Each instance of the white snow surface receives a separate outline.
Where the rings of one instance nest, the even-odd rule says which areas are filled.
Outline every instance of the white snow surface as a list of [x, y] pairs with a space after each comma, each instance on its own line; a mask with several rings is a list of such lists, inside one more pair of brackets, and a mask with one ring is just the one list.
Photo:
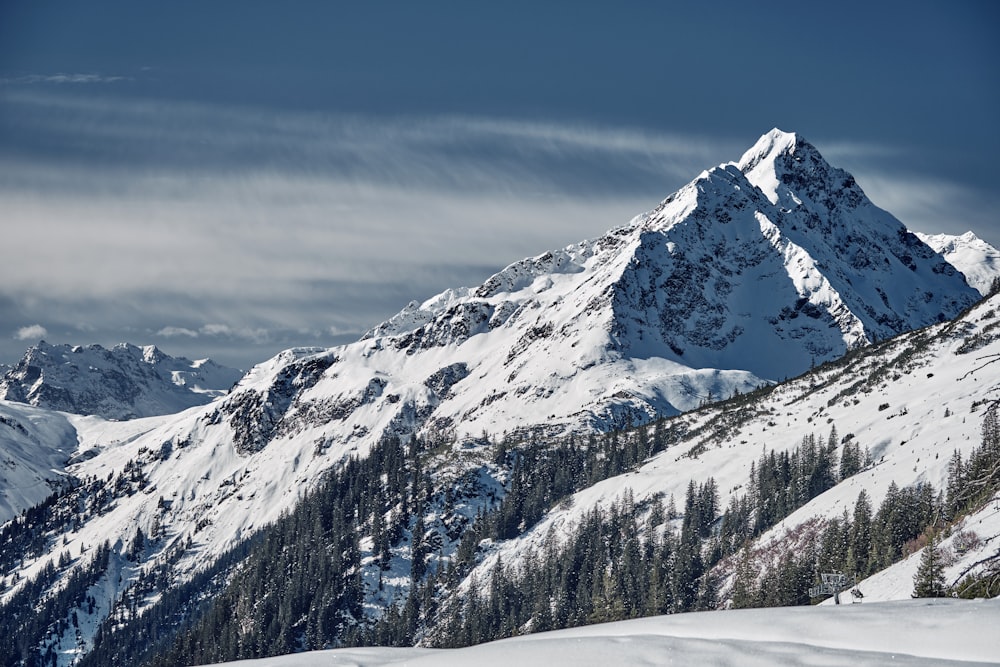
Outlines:
[[937, 252], [941, 254], [954, 266], [965, 275], [967, 282], [985, 296], [989, 291], [994, 280], [1000, 276], [1000, 251], [970, 231], [961, 235], [931, 234], [916, 233], [918, 237]]
[[342, 649], [226, 663], [230, 667], [299, 667], [353, 666], [362, 667], [475, 665], [485, 667], [573, 665], [603, 667], [607, 665], [711, 665], [715, 667], [770, 667], [774, 665], [845, 667], [896, 665], [934, 667], [1000, 664], [1000, 601], [938, 599], [826, 607], [802, 607], [693, 613], [646, 618], [530, 635], [459, 649], [397, 649], [386, 648]]

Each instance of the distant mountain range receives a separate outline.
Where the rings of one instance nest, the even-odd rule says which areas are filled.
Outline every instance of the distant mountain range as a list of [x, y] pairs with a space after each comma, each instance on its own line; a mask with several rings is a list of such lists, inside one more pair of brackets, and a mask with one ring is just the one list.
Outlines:
[[[246, 372], [164, 356], [157, 348], [37, 345], [0, 382], [11, 438], [0, 422], [0, 449], [18, 447], [9, 479], [76, 490], [36, 513], [51, 519], [36, 537], [44, 544], [0, 574], [0, 601], [6, 601], [58, 560], [60, 579], [94, 566], [93, 545], [112, 544], [95, 604], [76, 608], [83, 630], [73, 638], [67, 628], [46, 646], [75, 656], [91, 650], [97, 628], [132, 587], [145, 586], [131, 609], [156, 608], [151, 579], [171, 590], [212, 567], [225, 552], [295, 508], [301, 497], [350, 460], [362, 460], [387, 438], [434, 443], [434, 450], [421, 455], [412, 488], [430, 485], [419, 525], [409, 501], [386, 511], [386, 520], [399, 520], [387, 578], [374, 563], [374, 536], [359, 528], [366, 613], [378, 616], [387, 600], [401, 602], [409, 589], [409, 565], [419, 526], [436, 535], [436, 559], [451, 560], [472, 521], [512, 490], [511, 472], [493, 453], [494, 444], [634, 428], [816, 370], [752, 403], [736, 426], [712, 407], [678, 417], [667, 449], [630, 476], [612, 477], [546, 514], [543, 525], [569, 528], [585, 511], [631, 487], [636, 498], [680, 494], [689, 481], [718, 476], [724, 505], [762, 450], [788, 450], [815, 428], [849, 430], [883, 461], [863, 483], [876, 499], [890, 481], [941, 480], [951, 448], [979, 430], [974, 408], [991, 387], [961, 380], [977, 370], [960, 346], [996, 352], [996, 303], [970, 310], [994, 275], [995, 250], [971, 237], [927, 238], [944, 256], [869, 201], [851, 175], [829, 165], [812, 145], [795, 135], [773, 129], [736, 161], [708, 170], [653, 209], [601, 237], [514, 263], [476, 287], [453, 289], [408, 307], [348, 346], [290, 349]], [[523, 525], [519, 538], [479, 549], [481, 577], [498, 556], [515, 563], [542, 529]], [[860, 478], [817, 497], [809, 515], [830, 516], [858, 493]], [[872, 353], [856, 366], [822, 366], [861, 349]], [[10, 515], [40, 500], [36, 495], [9, 496]], [[868, 346], [929, 325], [925, 338]], [[35, 440], [47, 442], [44, 462], [24, 453]], [[920, 340], [920, 363], [896, 358]], [[937, 420], [944, 407], [970, 421]], [[9, 401], [91, 417], [54, 415]]]
[[5, 369], [0, 379], [0, 399], [25, 403], [47, 409], [119, 420], [170, 414], [198, 405], [202, 405], [222, 395], [238, 381], [244, 371], [221, 366], [208, 359], [196, 361], [168, 356], [154, 346], [138, 347], [124, 342], [109, 349], [97, 345], [81, 346], [51, 345], [43, 341], [28, 349], [22, 359], [13, 367]]

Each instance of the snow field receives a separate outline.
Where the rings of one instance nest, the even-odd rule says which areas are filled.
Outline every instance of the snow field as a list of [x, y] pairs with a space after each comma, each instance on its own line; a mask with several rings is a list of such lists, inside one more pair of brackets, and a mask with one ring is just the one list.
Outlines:
[[571, 665], [601, 667], [608, 665], [711, 665], [715, 667], [770, 667], [774, 665], [842, 667], [882, 667], [889, 664], [910, 667], [950, 667], [1000, 664], [1000, 638], [995, 631], [1000, 625], [1000, 601], [911, 600], [894, 602], [833, 607], [800, 607], [706, 612], [661, 616], [523, 636], [461, 649], [409, 649], [387, 648], [343, 649], [227, 663], [228, 667], [318, 667], [335, 666], [380, 667], [465, 666], [490, 667]]

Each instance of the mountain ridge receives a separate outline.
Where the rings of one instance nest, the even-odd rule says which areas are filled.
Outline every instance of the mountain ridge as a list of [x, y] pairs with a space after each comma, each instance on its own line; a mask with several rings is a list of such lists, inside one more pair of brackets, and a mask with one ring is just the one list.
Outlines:
[[42, 341], [27, 350], [21, 360], [0, 377], [0, 398], [55, 410], [119, 420], [170, 414], [198, 405], [202, 405], [222, 395], [243, 375], [242, 371], [221, 366], [209, 359], [194, 361], [172, 357], [152, 345], [140, 347], [127, 343], [121, 343], [109, 349], [99, 346], [53, 345]]
[[65, 415], [32, 406], [0, 400], [0, 526], [15, 517], [24, 510], [39, 503], [64, 485], [69, 475], [65, 467], [78, 446], [75, 428]]

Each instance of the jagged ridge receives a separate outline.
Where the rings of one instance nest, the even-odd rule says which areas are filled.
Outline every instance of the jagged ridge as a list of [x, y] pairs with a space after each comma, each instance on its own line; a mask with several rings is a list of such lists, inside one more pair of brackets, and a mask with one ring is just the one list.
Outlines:
[[225, 393], [242, 375], [242, 371], [221, 366], [208, 359], [196, 361], [171, 357], [154, 346], [138, 347], [124, 342], [108, 350], [99, 345], [82, 346], [52, 345], [43, 341], [28, 349], [23, 358], [0, 378], [0, 398], [54, 410], [121, 420], [175, 413], [187, 408], [204, 404]]

